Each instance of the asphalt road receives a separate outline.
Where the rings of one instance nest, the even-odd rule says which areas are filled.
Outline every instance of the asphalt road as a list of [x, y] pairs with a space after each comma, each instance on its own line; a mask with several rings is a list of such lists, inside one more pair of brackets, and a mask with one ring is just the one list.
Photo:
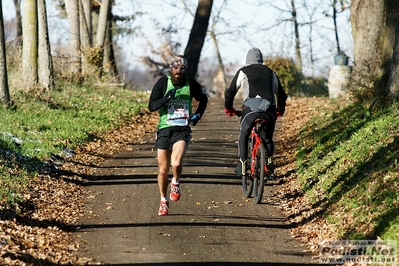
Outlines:
[[[82, 218], [80, 228], [75, 234], [80, 243], [80, 255], [94, 258], [99, 262], [110, 265], [301, 265], [312, 264], [311, 254], [305, 251], [304, 245], [290, 236], [289, 227], [276, 207], [267, 203], [267, 199], [276, 187], [267, 183], [262, 204], [255, 204], [252, 198], [244, 199], [240, 179], [232, 172], [237, 163], [237, 143], [239, 118], [235, 117], [230, 119], [223, 113], [223, 104], [220, 99], [211, 99], [204, 117], [193, 130], [193, 139], [188, 148], [184, 162], [183, 174], [181, 178], [181, 199], [177, 202], [170, 202], [170, 212], [168, 216], [161, 217], [157, 215], [159, 204], [159, 190], [156, 182], [157, 170], [156, 152], [153, 146], [155, 134], [148, 135], [146, 142], [128, 145], [124, 150], [108, 159], [95, 171], [95, 175], [87, 185], [88, 194], [86, 206], [93, 212]], [[281, 132], [277, 129], [275, 135], [278, 144], [278, 137]]]

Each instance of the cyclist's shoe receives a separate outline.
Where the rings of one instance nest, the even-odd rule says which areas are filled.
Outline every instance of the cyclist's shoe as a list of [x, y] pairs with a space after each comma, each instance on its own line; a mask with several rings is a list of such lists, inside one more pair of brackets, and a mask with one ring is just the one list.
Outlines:
[[238, 165], [235, 169], [234, 171], [237, 175], [242, 176], [244, 176], [246, 172], [246, 160], [244, 161], [243, 162], [240, 158], [240, 161]]
[[158, 213], [159, 216], [164, 216], [168, 215], [169, 211], [169, 202], [166, 200], [161, 200], [160, 203], [160, 205]]
[[171, 186], [170, 199], [173, 201], [178, 201], [180, 198], [180, 183], [176, 184], [173, 184], [171, 181]]

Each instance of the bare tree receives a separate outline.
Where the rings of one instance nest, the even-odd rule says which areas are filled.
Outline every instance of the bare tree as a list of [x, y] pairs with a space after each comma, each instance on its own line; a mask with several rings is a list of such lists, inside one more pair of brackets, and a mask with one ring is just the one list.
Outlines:
[[[104, 71], [106, 71], [111, 76], [116, 79], [118, 79], [118, 72], [114, 50], [113, 37], [113, 21], [112, 19], [108, 19], [107, 24], [108, 24], [106, 32], [105, 40], [104, 45], [104, 52], [103, 67]], [[110, 9], [109, 7], [109, 17], [112, 17], [111, 7]]]
[[[159, 76], [163, 76], [168, 74], [170, 69], [169, 64], [170, 57], [178, 51], [181, 47], [181, 43], [172, 41], [172, 35], [176, 33], [176, 29], [173, 29], [171, 25], [167, 28], [163, 28], [161, 33], [159, 35], [159, 41], [161, 48], [154, 46], [154, 43], [147, 39], [147, 47], [152, 55], [156, 55], [159, 59], [156, 59], [152, 56], [141, 56], [140, 59], [144, 65], [145, 65], [149, 68], [151, 73], [154, 77]], [[141, 38], [147, 38], [143, 33]]]
[[295, 44], [295, 45], [296, 65], [299, 72], [302, 72], [302, 65], [301, 50], [300, 39], [299, 28], [299, 24], [297, 18], [297, 11], [295, 6], [295, 2], [294, 0], [290, 0], [291, 2], [291, 6], [292, 22], [294, 26]]
[[3, 15], [2, 6], [0, 3], [0, 102], [1, 102], [3, 106], [8, 107], [10, 104], [10, 100], [8, 84], [7, 66], [6, 61], [6, 56], [5, 39], [4, 28]]
[[67, 14], [70, 27], [70, 40], [69, 38], [70, 47], [69, 45], [70, 50], [71, 66], [71, 72], [74, 74], [81, 74], [82, 70], [81, 53], [80, 30], [79, 6], [79, 0], [65, 0], [65, 6]]
[[22, 40], [22, 25], [21, 8], [21, 0], [14, 0], [14, 4], [16, 13], [16, 15], [15, 19], [17, 32], [16, 33], [16, 37], [18, 41], [19, 44], [21, 44]]
[[108, 22], [108, 18], [110, 2], [109, 0], [102, 0], [100, 10], [96, 40], [96, 46], [99, 48], [103, 49], [104, 45]]
[[52, 60], [50, 44], [48, 30], [47, 15], [47, 11], [46, 7], [45, 0], [38, 0], [38, 38], [39, 45], [38, 50], [38, 80], [41, 87], [48, 89], [53, 89], [54, 87], [53, 64]]
[[[215, 82], [218, 84], [214, 84], [224, 92], [225, 89], [227, 85], [226, 77], [222, 57], [220, 52], [218, 40], [217, 39], [218, 35], [217, 31], [217, 27], [218, 21], [222, 19], [221, 14], [222, 10], [224, 10], [227, 2], [227, 0], [223, 0], [223, 1], [220, 7], [216, 10], [212, 11], [211, 17], [212, 17], [211, 21], [211, 25], [207, 32], [211, 39], [213, 43], [215, 48], [215, 52], [218, 60], [217, 74], [215, 78]], [[190, 9], [184, 0], [182, 0], [183, 3], [185, 7], [185, 10], [190, 13], [193, 17], [193, 19], [195, 15]]]
[[314, 45], [313, 38], [314, 40], [313, 34], [315, 26], [316, 26], [317, 20], [313, 19], [318, 12], [318, 8], [323, 0], [317, 0], [313, 6], [309, 5], [308, 6], [308, 2], [303, 2], [304, 7], [307, 13], [308, 20], [308, 24], [307, 24], [309, 29], [308, 36], [308, 42], [310, 62], [312, 72], [312, 76], [314, 76], [314, 66], [317, 59], [318, 61], [318, 56], [315, 54], [314, 49]]
[[91, 0], [81, 0], [79, 1], [80, 19], [80, 24], [81, 42], [83, 50], [86, 51], [90, 49], [92, 45], [92, 15]]
[[24, 81], [27, 88], [31, 88], [37, 86], [38, 74], [38, 62], [37, 64], [38, 56], [38, 31], [37, 0], [24, 0], [22, 21], [23, 27], [23, 36], [22, 63], [22, 77]]
[[187, 45], [185, 50], [184, 55], [187, 59], [188, 63], [187, 74], [188, 76], [195, 77], [197, 73], [198, 65], [202, 49], [206, 35], [210, 16], [212, 8], [213, 0], [199, 0], [197, 9]]
[[109, 0], [103, 0], [101, 3], [100, 11], [98, 19], [98, 23], [96, 39], [96, 46], [99, 56], [102, 60], [99, 61], [100, 65], [98, 66], [100, 70], [101, 68], [100, 74], [102, 74], [105, 69], [112, 70], [108, 73], [116, 74], [116, 67], [114, 64], [115, 61], [112, 44], [112, 21], [109, 20], [112, 15], [111, 8], [111, 4]]
[[216, 78], [217, 83], [216, 86], [219, 92], [220, 91], [221, 91], [221, 95], [225, 96], [222, 92], [227, 88], [227, 80], [223, 62], [219, 47], [219, 44], [217, 38], [217, 31], [216, 29], [218, 22], [221, 18], [221, 13], [225, 6], [226, 2], [227, 4], [227, 0], [224, 0], [223, 3], [217, 11], [212, 17], [212, 23], [209, 31], [208, 31], [214, 45], [218, 61], [218, 70]]
[[298, 13], [297, 8], [295, 4], [295, 0], [290, 0], [290, 6], [283, 9], [273, 4], [269, 3], [268, 4], [282, 14], [288, 14], [288, 16], [284, 17], [284, 15], [283, 15], [271, 26], [268, 28], [262, 30], [264, 31], [268, 31], [273, 28], [276, 28], [282, 24], [288, 23], [292, 23], [292, 25], [294, 29], [293, 35], [292, 36], [290, 33], [290, 38], [294, 35], [295, 45], [295, 58], [296, 56], [295, 64], [299, 72], [300, 71], [301, 73], [302, 69], [301, 44], [301, 40], [300, 36], [299, 29], [303, 24], [301, 24], [298, 20]]

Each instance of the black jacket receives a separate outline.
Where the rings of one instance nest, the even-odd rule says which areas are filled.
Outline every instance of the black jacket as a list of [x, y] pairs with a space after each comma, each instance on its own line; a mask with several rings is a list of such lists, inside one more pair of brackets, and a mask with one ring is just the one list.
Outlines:
[[233, 79], [229, 88], [225, 92], [225, 108], [233, 108], [234, 98], [240, 88], [243, 90], [243, 102], [250, 98], [260, 97], [265, 99], [272, 103], [272, 109], [277, 109], [281, 115], [285, 112], [285, 110], [287, 95], [282, 86], [276, 74], [267, 66], [260, 64], [251, 64], [238, 70]]

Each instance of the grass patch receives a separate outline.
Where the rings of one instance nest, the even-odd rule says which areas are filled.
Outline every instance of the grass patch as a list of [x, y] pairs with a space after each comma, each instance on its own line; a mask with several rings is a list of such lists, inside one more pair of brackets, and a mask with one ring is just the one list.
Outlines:
[[39, 171], [45, 161], [53, 155], [64, 156], [79, 145], [95, 138], [101, 138], [102, 134], [131, 120], [132, 116], [146, 109], [148, 95], [144, 93], [115, 87], [103, 88], [88, 86], [86, 87], [69, 87], [46, 92], [16, 92], [12, 97], [14, 104], [11, 109], [0, 109], [0, 129], [0, 174], [2, 178], [0, 182], [0, 201], [10, 204], [21, 198], [20, 192], [29, 184], [29, 179]]
[[321, 206], [319, 215], [326, 217], [327, 221], [337, 228], [338, 237], [344, 239], [374, 239], [378, 237], [384, 239], [399, 240], [398, 230], [399, 226], [399, 167], [398, 163], [399, 153], [399, 103], [395, 103], [388, 108], [370, 116], [368, 110], [359, 104], [351, 104], [337, 109], [329, 115], [312, 119], [301, 132], [297, 156], [300, 183], [307, 196], [311, 198], [314, 206]]

